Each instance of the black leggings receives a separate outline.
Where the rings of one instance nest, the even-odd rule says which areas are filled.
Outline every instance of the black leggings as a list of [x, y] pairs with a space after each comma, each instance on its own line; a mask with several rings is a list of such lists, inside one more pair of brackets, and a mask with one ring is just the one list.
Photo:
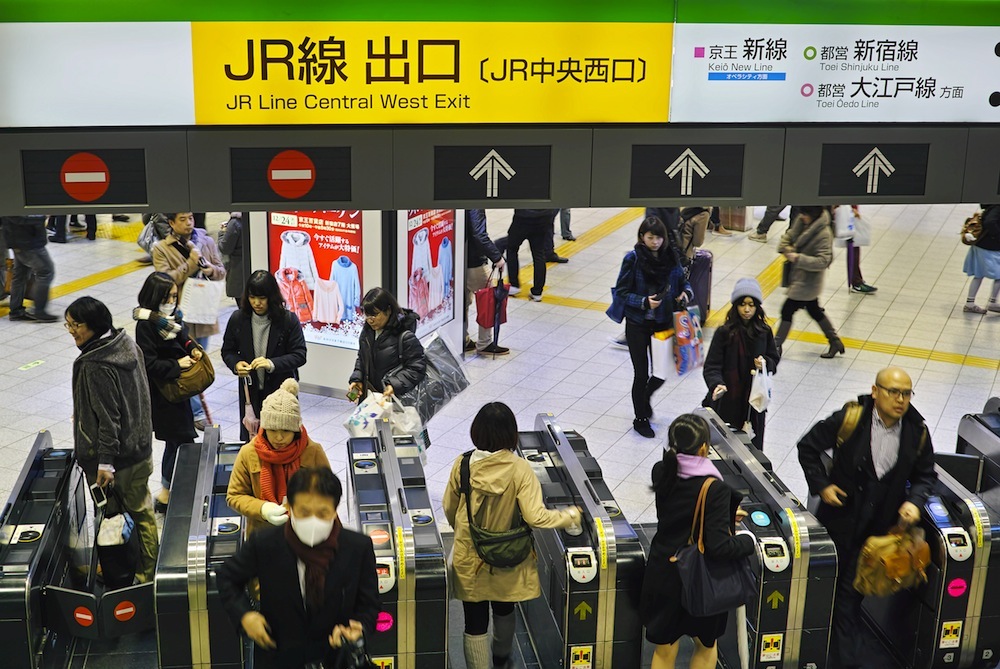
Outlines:
[[663, 385], [664, 380], [650, 376], [650, 338], [654, 332], [669, 329], [667, 325], [657, 325], [651, 320], [648, 325], [626, 321], [625, 334], [634, 373], [634, 377], [631, 393], [635, 419], [648, 419], [652, 415], [651, 398], [652, 394]]
[[489, 625], [489, 610], [492, 605], [493, 616], [503, 616], [513, 614], [515, 603], [511, 602], [482, 601], [480, 602], [463, 602], [465, 625], [465, 633], [471, 636], [482, 635], [487, 633]]
[[813, 319], [818, 322], [825, 318], [825, 312], [823, 308], [819, 306], [818, 299], [814, 299], [809, 301], [803, 301], [786, 299], [781, 309], [781, 320], [791, 322], [794, 314], [799, 310], [804, 308]]

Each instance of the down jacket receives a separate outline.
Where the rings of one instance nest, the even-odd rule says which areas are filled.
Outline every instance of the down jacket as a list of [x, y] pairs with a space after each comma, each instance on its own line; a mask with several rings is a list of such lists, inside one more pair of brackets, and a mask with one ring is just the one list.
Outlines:
[[150, 457], [152, 436], [150, 395], [141, 351], [124, 330], [112, 330], [110, 335], [89, 341], [74, 362], [72, 374], [74, 447], [77, 460], [91, 480], [96, 478], [98, 464], [111, 464], [117, 469], [125, 469]]
[[[472, 515], [479, 527], [499, 532], [510, 528], [518, 507], [525, 523], [534, 528], [564, 528], [573, 524], [573, 516], [568, 510], [550, 510], [545, 507], [538, 478], [527, 462], [512, 451], [504, 449], [493, 453], [474, 450], [470, 462], [470, 482], [473, 500]], [[511, 568], [492, 568], [480, 559], [472, 542], [466, 512], [467, 498], [462, 494], [460, 473], [462, 456], [454, 464], [443, 496], [443, 509], [448, 521], [456, 532], [451, 562], [455, 598], [467, 602], [490, 601], [518, 602], [536, 598], [541, 594], [536, 561], [532, 555], [519, 565]]]
[[782, 236], [778, 246], [778, 253], [794, 252], [799, 254], [799, 258], [793, 265], [787, 291], [787, 299], [801, 301], [815, 301], [822, 292], [825, 274], [832, 261], [832, 252], [833, 236], [828, 213], [824, 211], [822, 215], [810, 224], [806, 224], [801, 215], [797, 216], [788, 229]]
[[426, 375], [426, 361], [423, 348], [415, 334], [416, 324], [419, 319], [416, 313], [408, 309], [402, 309], [396, 322], [389, 322], [377, 338], [371, 326], [366, 322], [359, 338], [359, 351], [354, 371], [349, 380], [350, 384], [357, 382], [363, 385], [362, 397], [369, 391], [382, 392], [386, 385], [391, 385], [397, 396], [412, 390]]

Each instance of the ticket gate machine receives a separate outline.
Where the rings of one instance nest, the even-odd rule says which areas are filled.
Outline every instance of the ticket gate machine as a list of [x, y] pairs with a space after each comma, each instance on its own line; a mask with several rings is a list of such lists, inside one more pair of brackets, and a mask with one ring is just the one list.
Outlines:
[[746, 607], [746, 629], [730, 624], [720, 643], [720, 663], [727, 667], [790, 669], [804, 667], [823, 669], [828, 666], [832, 607], [837, 569], [837, 557], [835, 547], [826, 530], [774, 474], [762, 462], [759, 452], [745, 445], [713, 410], [700, 408], [693, 412], [709, 421], [711, 436], [710, 457], [728, 485], [745, 496], [742, 508], [749, 513], [742, 526], [757, 538], [758, 550], [754, 566], [760, 585], [757, 595]]
[[375, 552], [380, 598], [383, 609], [377, 621], [375, 633], [366, 639], [367, 649], [375, 664], [403, 669], [447, 669], [448, 611], [447, 565], [443, 541], [434, 514], [417, 446], [410, 436], [393, 436], [389, 421], [379, 420], [377, 436], [348, 439], [349, 482], [353, 490], [353, 513], [359, 530], [371, 538]]
[[205, 430], [203, 444], [185, 444], [179, 449], [172, 481], [170, 505], [164, 519], [159, 557], [154, 581], [157, 623], [157, 641], [160, 669], [194, 667], [198, 669], [242, 669], [250, 656], [251, 643], [241, 637], [222, 607], [215, 580], [216, 568], [239, 549], [243, 538], [243, 518], [226, 504], [225, 498], [232, 467], [241, 445], [220, 443], [218, 426], [213, 426]]
[[533, 432], [519, 432], [519, 453], [531, 464], [541, 483], [543, 499], [549, 508], [577, 505], [583, 509], [582, 531], [552, 530], [535, 530], [533, 534], [543, 596], [520, 604], [533, 646], [542, 667], [593, 667], [599, 669], [639, 666], [642, 648], [642, 629], [638, 609], [646, 558], [636, 532], [621, 512], [603, 478], [597, 460], [589, 454], [585, 440], [575, 432], [563, 431], [552, 414], [538, 414]]

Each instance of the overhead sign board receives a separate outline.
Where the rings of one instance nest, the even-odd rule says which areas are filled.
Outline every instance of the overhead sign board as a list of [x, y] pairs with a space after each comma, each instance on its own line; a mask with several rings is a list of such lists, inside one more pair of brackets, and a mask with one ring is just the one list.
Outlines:
[[930, 144], [924, 143], [902, 144], [871, 143], [842, 144], [826, 143], [822, 145], [819, 196], [835, 196], [898, 195], [921, 196], [925, 193]]
[[523, 146], [509, 146], [488, 145], [484, 146], [434, 146], [434, 200], [463, 200], [484, 199], [488, 201], [515, 200], [546, 200], [550, 198], [551, 145]]
[[115, 205], [136, 204], [143, 205], [147, 202], [145, 160], [144, 149], [99, 149], [84, 151], [56, 150], [26, 150], [21, 152], [21, 160], [25, 202], [28, 206], [69, 205], [77, 203], [88, 203]]
[[723, 198], [740, 197], [742, 193], [744, 158], [744, 144], [703, 145], [699, 144], [685, 145], [672, 144], [668, 145], [632, 145], [630, 198], [719, 197]]
[[233, 147], [230, 152], [232, 198], [234, 202], [251, 202], [270, 195], [267, 199], [306, 202], [346, 202], [352, 200], [351, 146], [343, 147], [256, 148]]

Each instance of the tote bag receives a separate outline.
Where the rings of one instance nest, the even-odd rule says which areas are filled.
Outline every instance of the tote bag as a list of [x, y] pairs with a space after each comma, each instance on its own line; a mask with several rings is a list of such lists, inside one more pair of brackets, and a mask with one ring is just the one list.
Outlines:
[[221, 281], [212, 281], [206, 278], [192, 278], [185, 280], [183, 287], [181, 301], [178, 307], [183, 312], [183, 319], [186, 323], [205, 324], [217, 324], [221, 298], [225, 289], [225, 283]]
[[[704, 482], [697, 501], [688, 545], [680, 548], [671, 560], [676, 564], [681, 579], [681, 604], [690, 615], [701, 617], [715, 615], [734, 610], [750, 601], [756, 592], [756, 580], [748, 558], [737, 560], [715, 560], [704, 555], [704, 520], [708, 491], [714, 479], [709, 476]], [[699, 536], [695, 540], [695, 527]]]
[[674, 345], [673, 352], [675, 368], [678, 376], [682, 376], [703, 365], [704, 359], [704, 335], [701, 325], [699, 307], [691, 306], [684, 309], [674, 312]]

